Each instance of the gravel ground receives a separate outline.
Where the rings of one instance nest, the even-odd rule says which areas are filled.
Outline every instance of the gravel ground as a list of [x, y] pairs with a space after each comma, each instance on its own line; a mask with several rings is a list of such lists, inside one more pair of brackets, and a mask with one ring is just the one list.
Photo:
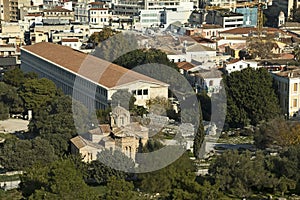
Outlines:
[[25, 133], [28, 129], [28, 127], [29, 121], [20, 119], [10, 119], [6, 120], [0, 121], [0, 132], [8, 133], [12, 133], [16, 132], [25, 131]]

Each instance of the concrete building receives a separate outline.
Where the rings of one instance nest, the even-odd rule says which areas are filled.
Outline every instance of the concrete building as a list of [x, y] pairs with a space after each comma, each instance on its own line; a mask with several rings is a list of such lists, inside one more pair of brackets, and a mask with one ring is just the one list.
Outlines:
[[257, 20], [258, 8], [256, 7], [238, 7], [240, 8], [236, 8], [235, 11], [237, 13], [243, 14], [243, 27], [256, 27], [257, 25]]
[[98, 9], [107, 8], [108, 10], [109, 6], [108, 5], [102, 2], [79, 2], [75, 5], [74, 10], [74, 14], [76, 23], [77, 22], [81, 22], [79, 23], [85, 24], [89, 23], [89, 10], [92, 9]]
[[225, 65], [224, 69], [225, 73], [229, 74], [236, 71], [240, 71], [249, 67], [255, 69], [257, 69], [259, 67], [257, 62], [253, 61], [239, 60], [233, 60], [229, 62], [225, 64]]
[[111, 18], [111, 14], [109, 12], [108, 8], [90, 8], [88, 12], [88, 16], [89, 24], [92, 26], [90, 27], [95, 27], [102, 28], [109, 25], [109, 22]]
[[243, 26], [244, 17], [243, 14], [231, 12], [217, 11], [209, 11], [206, 16], [205, 20], [207, 24], [210, 24], [219, 25], [224, 28], [234, 28]]
[[74, 14], [72, 11], [65, 9], [61, 7], [56, 7], [52, 9], [47, 9], [43, 11], [43, 23], [46, 24], [50, 25], [63, 24], [70, 24], [71, 21], [74, 21]]
[[0, 0], [1, 9], [1, 13], [2, 15], [0, 16], [2, 21], [9, 22], [17, 22], [19, 19], [18, 1], [19, 0]]
[[137, 16], [138, 15], [140, 10], [170, 10], [177, 11], [178, 9], [185, 10], [193, 10], [194, 2], [195, 1], [185, 0], [164, 0], [160, 1], [152, 0], [119, 0], [114, 3], [114, 14], [121, 15]]
[[80, 101], [90, 109], [105, 109], [111, 100], [111, 96], [117, 91], [121, 89], [126, 89], [130, 92], [138, 91], [136, 95], [136, 104], [142, 106], [146, 106], [146, 101], [156, 97], [161, 97], [168, 98], [168, 85], [149, 77], [133, 71], [124, 68], [93, 56], [82, 53], [74, 50], [69, 47], [51, 43], [42, 42], [34, 45], [22, 47], [21, 50], [21, 69], [26, 72], [32, 71], [37, 73], [41, 77], [45, 77], [51, 80], [67, 94]]
[[282, 112], [284, 114], [288, 117], [299, 116], [300, 114], [300, 72], [299, 68], [294, 68], [296, 69], [291, 69], [286, 71], [274, 72], [272, 74], [277, 86], [277, 89], [279, 97], [279, 101]]
[[62, 38], [61, 41], [61, 45], [66, 46], [72, 47], [71, 48], [76, 50], [80, 50], [80, 48], [82, 44], [78, 38]]

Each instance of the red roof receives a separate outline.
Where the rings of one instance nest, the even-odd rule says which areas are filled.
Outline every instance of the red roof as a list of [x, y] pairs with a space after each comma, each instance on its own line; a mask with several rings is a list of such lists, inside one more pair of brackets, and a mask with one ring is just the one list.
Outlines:
[[77, 38], [62, 38], [61, 41], [64, 42], [77, 42], [80, 40]]
[[108, 10], [108, 8], [91, 8], [88, 10]]
[[180, 62], [176, 63], [178, 68], [181, 69], [182, 69], [186, 71], [195, 67], [194, 65], [188, 62], [183, 61], [185, 62]]
[[[239, 27], [237, 28], [236, 28], [220, 32], [222, 34], [247, 34], [251, 32], [257, 31], [257, 28], [249, 27]], [[273, 33], [277, 32], [286, 33], [281, 30], [276, 28], [265, 27], [267, 28], [263, 28], [262, 31], [267, 31], [269, 33]]]

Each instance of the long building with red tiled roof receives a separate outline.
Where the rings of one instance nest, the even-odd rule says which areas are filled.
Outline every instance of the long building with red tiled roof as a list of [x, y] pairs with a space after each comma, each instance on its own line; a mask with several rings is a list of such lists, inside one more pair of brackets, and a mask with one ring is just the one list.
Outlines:
[[119, 89], [125, 89], [135, 94], [137, 104], [140, 105], [145, 106], [147, 100], [159, 96], [167, 98], [168, 96], [168, 85], [155, 79], [122, 67], [96, 57], [74, 50], [69, 47], [51, 43], [43, 42], [21, 48], [21, 66], [22, 70], [35, 72], [41, 77], [45, 77], [55, 82], [57, 86], [63, 90], [67, 94], [71, 95], [82, 102], [90, 108], [96, 107], [98, 109], [102, 109], [106, 108], [113, 93]]

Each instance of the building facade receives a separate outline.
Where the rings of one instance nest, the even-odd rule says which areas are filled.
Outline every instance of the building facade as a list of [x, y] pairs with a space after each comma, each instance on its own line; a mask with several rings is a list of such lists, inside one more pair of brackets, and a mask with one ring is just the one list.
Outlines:
[[51, 43], [43, 42], [21, 48], [21, 69], [26, 72], [36, 72], [41, 77], [47, 78], [53, 81], [58, 87], [62, 89], [64, 93], [70, 95], [75, 99], [81, 102], [91, 110], [98, 109], [106, 109], [110, 103], [112, 95], [117, 91], [121, 89], [125, 89], [129, 92], [135, 94], [137, 100], [135, 104], [146, 107], [146, 101], [156, 97], [161, 97], [168, 98], [168, 85], [144, 75], [124, 68], [93, 56], [76, 51], [68, 47]]
[[287, 117], [292, 117], [299, 116], [300, 114], [300, 83], [300, 72], [299, 68], [294, 70], [290, 70], [272, 73], [272, 75], [274, 79], [277, 86], [277, 90], [279, 97], [279, 101], [282, 113]]

